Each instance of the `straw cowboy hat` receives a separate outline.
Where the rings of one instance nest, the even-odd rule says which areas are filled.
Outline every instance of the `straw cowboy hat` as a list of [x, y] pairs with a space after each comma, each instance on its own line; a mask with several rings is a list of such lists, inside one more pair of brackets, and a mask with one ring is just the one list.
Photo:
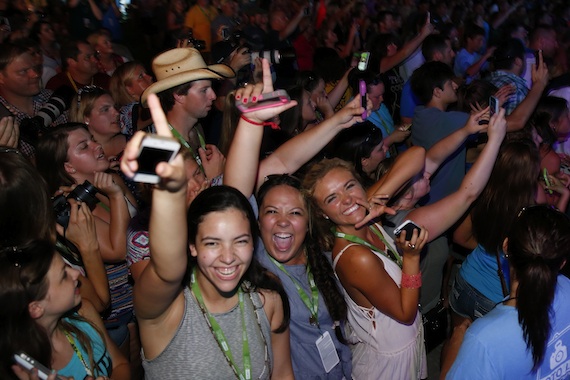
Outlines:
[[222, 79], [234, 77], [236, 73], [228, 66], [223, 64], [207, 65], [198, 50], [191, 48], [174, 48], [163, 53], [154, 58], [152, 65], [152, 69], [156, 77], [157, 81], [148, 87], [143, 93], [141, 99], [142, 105], [146, 107], [148, 95], [154, 93], [159, 93], [166, 90], [185, 83], [197, 80], [208, 79]]

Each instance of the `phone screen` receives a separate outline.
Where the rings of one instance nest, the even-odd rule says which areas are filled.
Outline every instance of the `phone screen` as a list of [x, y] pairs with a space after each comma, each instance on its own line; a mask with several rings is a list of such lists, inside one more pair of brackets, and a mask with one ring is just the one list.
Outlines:
[[168, 162], [172, 155], [172, 151], [168, 150], [144, 146], [137, 160], [139, 168], [137, 173], [146, 174], [155, 174], [155, 169], [159, 162]]

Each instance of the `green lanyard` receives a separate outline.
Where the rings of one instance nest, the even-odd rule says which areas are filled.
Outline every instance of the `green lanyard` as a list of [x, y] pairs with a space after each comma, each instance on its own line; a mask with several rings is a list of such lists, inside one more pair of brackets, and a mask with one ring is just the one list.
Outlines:
[[371, 225], [369, 227], [374, 234], [379, 237], [381, 241], [385, 244], [388, 254], [374, 246], [368, 242], [356, 236], [339, 232], [335, 230], [333, 232], [336, 237], [345, 239], [351, 242], [363, 245], [371, 249], [371, 250], [379, 252], [396, 263], [401, 269], [402, 265], [402, 259], [398, 252], [391, 249], [388, 243], [382, 234], [379, 229]]
[[84, 368], [88, 376], [93, 376], [93, 372], [90, 370], [88, 365], [81, 352], [76, 345], [73, 337], [67, 331], [63, 331], [67, 339], [71, 345], [74, 351], [78, 357]]
[[238, 291], [239, 305], [241, 314], [242, 328], [243, 356], [243, 374], [239, 369], [235, 363], [227, 340], [221, 328], [214, 317], [207, 310], [203, 300], [199, 286], [196, 280], [196, 268], [194, 268], [192, 274], [191, 285], [191, 289], [198, 303], [206, 321], [209, 327], [225, 357], [236, 376], [241, 380], [251, 380], [251, 360], [244, 314], [244, 299], [243, 292], [240, 287]]
[[[192, 148], [182, 135], [169, 123], [168, 125], [174, 137], [178, 139], [181, 144], [187, 149], [194, 158], [203, 173], [205, 173], [200, 156]], [[198, 136], [200, 146], [206, 151], [206, 146], [205, 139], [200, 132], [198, 128], [196, 131]]]
[[277, 267], [279, 269], [290, 278], [294, 285], [302, 301], [308, 309], [311, 314], [309, 320], [309, 324], [319, 326], [318, 319], [318, 289], [315, 283], [313, 274], [311, 273], [309, 265], [306, 266], [307, 270], [307, 275], [309, 284], [311, 291], [311, 300], [305, 291], [302, 288], [298, 281], [289, 274], [286, 269], [284, 265], [280, 263], [268, 254], [270, 259]]

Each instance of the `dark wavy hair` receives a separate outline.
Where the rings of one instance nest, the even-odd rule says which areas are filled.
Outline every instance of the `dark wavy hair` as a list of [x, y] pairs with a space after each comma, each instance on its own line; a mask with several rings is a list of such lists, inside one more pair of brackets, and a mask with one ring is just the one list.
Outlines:
[[0, 211], [0, 247], [17, 246], [28, 242], [33, 239], [44, 239], [49, 240], [55, 238], [55, 221], [46, 183], [27, 158], [18, 152], [7, 149], [0, 153]]
[[479, 244], [483, 246], [487, 252], [492, 253], [501, 251], [503, 241], [518, 213], [521, 208], [533, 203], [537, 187], [537, 180], [540, 168], [540, 160], [537, 147], [532, 140], [522, 139], [508, 141], [502, 146], [488, 182], [474, 206], [471, 213], [473, 234]]
[[557, 123], [564, 114], [568, 110], [567, 101], [563, 98], [552, 96], [544, 96], [539, 101], [531, 117], [530, 122], [536, 129], [537, 133], [542, 137], [543, 141], [542, 145], [551, 146], [558, 138], [555, 128], [552, 124]]
[[68, 160], [67, 154], [69, 147], [68, 140], [68, 136], [71, 132], [79, 129], [83, 129], [87, 130], [87, 126], [82, 123], [72, 123], [70, 122], [54, 127], [40, 138], [36, 151], [36, 167], [48, 184], [48, 190], [50, 194], [54, 194], [62, 185], [69, 186], [76, 183], [74, 178], [66, 172], [64, 165]]
[[[323, 298], [328, 311], [334, 321], [346, 321], [347, 315], [347, 306], [343, 296], [337, 285], [332, 267], [330, 262], [321, 249], [316, 238], [316, 232], [312, 227], [312, 219], [310, 209], [310, 202], [305, 196], [301, 188], [301, 182], [296, 178], [286, 174], [280, 175], [270, 176], [262, 185], [258, 191], [257, 196], [257, 202], [260, 209], [267, 194], [273, 189], [280, 186], [287, 186], [292, 188], [299, 192], [303, 200], [307, 213], [309, 221], [309, 229], [305, 237], [303, 244], [307, 253], [308, 266], [313, 274], [316, 285]], [[335, 326], [335, 333], [339, 341], [345, 343], [340, 326]]]
[[[52, 349], [49, 337], [45, 329], [34, 320], [29, 313], [29, 306], [31, 302], [45, 299], [49, 288], [47, 277], [51, 264], [56, 254], [55, 247], [51, 242], [43, 240], [34, 240], [23, 246], [4, 248], [0, 250], [0, 302], [3, 306], [0, 310], [0, 378], [5, 379], [17, 379], [11, 368], [13, 363], [11, 359], [13, 354], [19, 351], [23, 351], [44, 365], [49, 366], [52, 361]], [[92, 344], [88, 336], [77, 327], [61, 318], [58, 323], [61, 328], [74, 334], [81, 345], [87, 351], [90, 367], [95, 369]], [[74, 313], [66, 316], [70, 319], [87, 322], [100, 334], [96, 327], [83, 318]]]
[[521, 326], [528, 349], [532, 352], [533, 362], [533, 371], [537, 370], [544, 358], [546, 346], [551, 332], [552, 304], [557, 283], [557, 277], [561, 268], [570, 256], [570, 221], [566, 215], [545, 205], [525, 208], [514, 221], [508, 235], [508, 247], [507, 252], [509, 261], [519, 284], [516, 293], [517, 300], [518, 320]]
[[[243, 213], [248, 220], [252, 237], [252, 244], [254, 246], [259, 234], [256, 218], [251, 206], [243, 194], [233, 187], [225, 186], [214, 186], [203, 191], [196, 197], [189, 207], [187, 215], [188, 231], [188, 239], [190, 244], [195, 244], [199, 225], [204, 221], [205, 216], [213, 212], [222, 212], [231, 209], [235, 209]], [[273, 332], [279, 333], [285, 331], [288, 325], [290, 317], [290, 307], [287, 295], [282, 285], [276, 276], [272, 274], [257, 261], [254, 256], [249, 267], [246, 271], [242, 279], [247, 281], [252, 285], [244, 291], [254, 291], [257, 289], [265, 289], [277, 292], [280, 296], [283, 304], [284, 315], [283, 324]], [[189, 261], [189, 270], [197, 264], [195, 258], [191, 257]]]
[[363, 169], [362, 164], [362, 160], [370, 157], [374, 149], [382, 142], [383, 138], [382, 131], [371, 122], [367, 120], [350, 128], [346, 129], [339, 133], [335, 139], [335, 146], [334, 155], [346, 161], [353, 163], [355, 170], [359, 175], [364, 186], [368, 187], [375, 183], [375, 179], [370, 177]]

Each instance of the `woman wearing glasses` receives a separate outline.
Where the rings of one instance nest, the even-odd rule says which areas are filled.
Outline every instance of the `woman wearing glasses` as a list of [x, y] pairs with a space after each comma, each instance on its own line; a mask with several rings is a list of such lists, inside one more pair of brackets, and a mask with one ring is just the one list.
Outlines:
[[455, 330], [451, 340], [453, 349], [444, 360], [442, 376], [453, 362], [446, 379], [509, 379], [568, 378], [570, 374], [568, 364], [568, 347], [570, 343], [570, 306], [567, 300], [570, 295], [570, 280], [560, 273], [570, 256], [570, 222], [567, 216], [545, 205], [524, 208], [515, 218], [502, 244], [510, 269], [510, 293], [490, 313], [474, 322], [465, 332], [468, 323]]

